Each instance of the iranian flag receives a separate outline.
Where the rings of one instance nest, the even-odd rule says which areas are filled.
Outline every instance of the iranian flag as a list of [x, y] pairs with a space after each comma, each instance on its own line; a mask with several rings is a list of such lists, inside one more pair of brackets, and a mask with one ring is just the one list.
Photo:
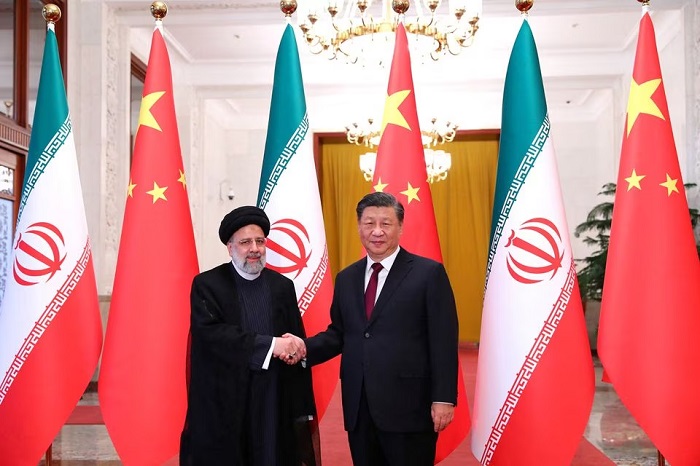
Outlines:
[[586, 426], [594, 395], [594, 373], [559, 182], [555, 153], [550, 136], [551, 129], [535, 42], [528, 21], [524, 20], [512, 50], [505, 83], [497, 178], [478, 361], [472, 435], [472, 451], [482, 465], [536, 465], [541, 466], [570, 464]]
[[[330, 322], [329, 310], [333, 292], [317, 177], [309, 131], [309, 125], [297, 45], [291, 25], [287, 24], [280, 43], [276, 61], [270, 113], [258, 198], [258, 206], [265, 210], [272, 223], [267, 244], [267, 267], [285, 275], [294, 281], [298, 302], [307, 335], [314, 335], [326, 329]], [[336, 387], [339, 370], [339, 357], [312, 368], [314, 391], [319, 418], [323, 415]]]
[[96, 285], [71, 122], [68, 108], [53, 23], [47, 32], [36, 106], [14, 241], [6, 273], [6, 287], [0, 310], [0, 463], [11, 465], [36, 465], [67, 419], [85, 390], [97, 365], [102, 342], [102, 333]]

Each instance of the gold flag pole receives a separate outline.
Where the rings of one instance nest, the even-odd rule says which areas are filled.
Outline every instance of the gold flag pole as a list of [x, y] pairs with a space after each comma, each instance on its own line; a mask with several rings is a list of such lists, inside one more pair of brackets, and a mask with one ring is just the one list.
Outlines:
[[[54, 30], [55, 23], [59, 21], [61, 17], [61, 11], [59, 7], [55, 4], [47, 3], [42, 8], [42, 15], [47, 25], [47, 29]], [[47, 449], [45, 455], [45, 466], [52, 466], [52, 444], [50, 444]]]

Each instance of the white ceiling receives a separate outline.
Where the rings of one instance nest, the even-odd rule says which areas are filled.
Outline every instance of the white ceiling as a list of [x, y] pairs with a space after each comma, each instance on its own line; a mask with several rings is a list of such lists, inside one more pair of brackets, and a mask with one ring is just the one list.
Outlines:
[[[168, 14], [164, 21], [165, 33], [177, 78], [195, 86], [198, 95], [212, 101], [209, 108], [217, 109], [233, 127], [264, 125], [267, 118], [276, 52], [285, 22], [278, 2], [257, 0], [218, 2], [214, 1], [170, 0]], [[619, 86], [619, 78], [630, 71], [642, 5], [634, 0], [536, 0], [530, 14], [530, 23], [537, 43], [550, 112], [558, 111], [593, 117], [610, 97], [610, 89]], [[454, 108], [462, 108], [460, 128], [470, 127], [469, 118], [480, 105], [492, 105], [492, 96], [501, 94], [509, 54], [522, 19], [512, 0], [483, 0], [483, 12], [475, 44], [458, 56], [447, 56], [436, 62], [421, 64], [414, 62], [413, 75], [420, 109], [433, 113], [433, 97], [437, 94], [448, 98]], [[298, 33], [303, 76], [309, 107], [337, 108], [344, 115], [324, 119], [329, 129], [339, 130], [351, 119], [365, 118], [360, 112], [380, 112], [389, 72], [333, 61], [310, 54], [305, 48], [299, 30], [295, 28]], [[121, 23], [130, 27], [132, 48], [146, 62], [154, 23], [142, 0], [106, 0], [114, 8]], [[652, 11], [660, 51], [678, 32], [682, 19], [681, 10], [690, 0], [655, 0]], [[424, 91], [424, 103], [419, 89], [430, 89], [430, 94]]]

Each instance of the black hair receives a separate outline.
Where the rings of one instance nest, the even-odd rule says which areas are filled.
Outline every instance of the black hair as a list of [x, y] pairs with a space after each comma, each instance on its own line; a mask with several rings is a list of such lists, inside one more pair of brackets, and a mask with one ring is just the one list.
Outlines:
[[381, 192], [374, 192], [364, 196], [358, 203], [356, 208], [357, 218], [359, 222], [366, 207], [389, 207], [393, 208], [400, 223], [403, 223], [404, 217], [404, 207], [392, 194]]

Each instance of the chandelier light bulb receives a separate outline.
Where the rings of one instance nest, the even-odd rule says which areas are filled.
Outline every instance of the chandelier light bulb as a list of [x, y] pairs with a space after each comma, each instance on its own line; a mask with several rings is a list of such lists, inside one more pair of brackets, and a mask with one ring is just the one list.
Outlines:
[[325, 55], [330, 59], [365, 65], [386, 65], [390, 60], [395, 33], [399, 21], [403, 22], [409, 37], [409, 43], [421, 61], [438, 60], [446, 55], [456, 55], [474, 43], [482, 8], [482, 0], [449, 0], [446, 8], [440, 0], [384, 0], [377, 2], [366, 0], [311, 0], [300, 3], [298, 13], [298, 26], [310, 51], [314, 54]]
[[[457, 132], [457, 125], [448, 121], [432, 118], [431, 123], [428, 130], [421, 130], [427, 174], [427, 178], [430, 183], [445, 180], [451, 167], [451, 154], [444, 150], [438, 150], [433, 148], [453, 141]], [[374, 123], [374, 118], [368, 118], [366, 123], [360, 123], [354, 122], [345, 127], [347, 141], [353, 144], [367, 147], [370, 151], [359, 156], [359, 166], [366, 181], [372, 181], [376, 163], [376, 150], [372, 150], [379, 146], [381, 138], [381, 131]]]

